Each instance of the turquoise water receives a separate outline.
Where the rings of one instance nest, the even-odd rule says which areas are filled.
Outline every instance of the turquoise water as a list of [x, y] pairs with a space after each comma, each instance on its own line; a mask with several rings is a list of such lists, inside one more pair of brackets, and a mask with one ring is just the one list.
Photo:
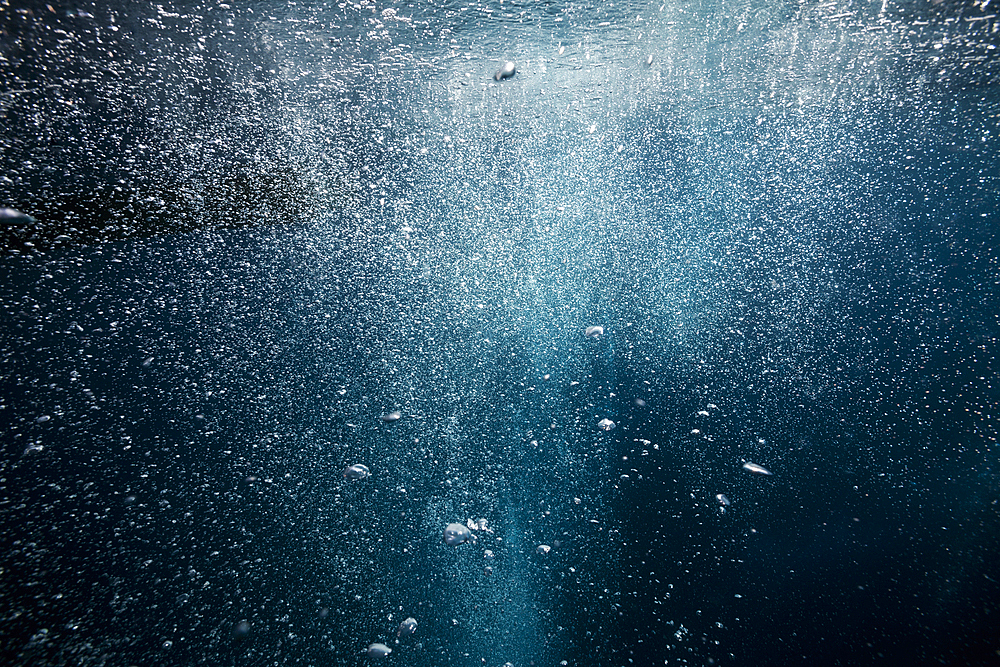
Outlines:
[[[0, 559], [0, 632], [5, 663], [26, 665], [363, 664], [373, 642], [392, 648], [384, 664], [459, 665], [991, 664], [997, 598], [997, 252], [998, 22], [987, 3], [718, 2], [648, 3], [300, 3], [14, 3], [2, 9], [0, 204], [33, 216], [3, 221], [0, 504], [5, 528]], [[446, 525], [471, 525], [469, 542], [445, 545]], [[493, 75], [509, 60], [517, 73], [499, 81]], [[407, 617], [418, 621], [413, 635], [397, 634]]]

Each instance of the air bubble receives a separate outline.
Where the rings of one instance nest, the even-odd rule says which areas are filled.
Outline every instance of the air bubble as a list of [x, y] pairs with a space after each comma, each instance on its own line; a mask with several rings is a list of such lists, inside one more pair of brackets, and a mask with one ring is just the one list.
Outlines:
[[507, 61], [495, 72], [494, 77], [496, 81], [506, 80], [512, 77], [517, 73], [515, 62]]
[[400, 623], [397, 633], [398, 636], [407, 636], [412, 634], [415, 632], [417, 625], [416, 619], [409, 617]]
[[460, 523], [450, 523], [445, 527], [443, 539], [448, 546], [456, 546], [469, 541], [472, 537], [471, 533], [467, 527]]
[[751, 462], [747, 462], [742, 465], [743, 469], [751, 473], [766, 476], [773, 475], [770, 471], [762, 466]]
[[8, 224], [13, 225], [31, 223], [37, 222], [37, 220], [31, 216], [13, 208], [4, 207], [0, 207], [0, 224]]
[[392, 649], [381, 643], [373, 643], [368, 646], [367, 653], [368, 657], [375, 659], [380, 659], [385, 657], [391, 653]]
[[345, 469], [343, 473], [344, 478], [352, 480], [360, 480], [369, 477], [371, 473], [368, 467], [362, 464], [353, 464]]

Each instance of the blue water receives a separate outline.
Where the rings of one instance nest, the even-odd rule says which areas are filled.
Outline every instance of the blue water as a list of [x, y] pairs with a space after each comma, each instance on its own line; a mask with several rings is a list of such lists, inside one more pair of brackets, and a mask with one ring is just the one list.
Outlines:
[[[175, 2], [87, 5], [16, 3], [0, 13], [5, 39], [0, 80], [1, 202], [38, 219], [4, 227], [0, 275], [0, 513], [0, 647], [5, 665], [363, 665], [374, 641], [393, 648], [385, 665], [591, 665], [992, 664], [998, 653], [997, 338], [998, 25], [986, 6], [878, 3], [397, 4]], [[469, 544], [444, 545], [445, 525], [483, 520]], [[492, 73], [510, 59], [518, 74], [498, 83]], [[352, 464], [368, 466], [370, 478], [344, 478]], [[413, 636], [395, 634], [407, 616], [419, 622]], [[741, 467], [749, 460], [774, 473], [754, 476]]]

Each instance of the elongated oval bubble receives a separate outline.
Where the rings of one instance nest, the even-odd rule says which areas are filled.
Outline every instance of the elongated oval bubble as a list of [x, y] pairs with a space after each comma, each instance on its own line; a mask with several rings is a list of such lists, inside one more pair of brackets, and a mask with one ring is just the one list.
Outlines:
[[768, 476], [773, 475], [769, 470], [758, 464], [750, 462], [743, 463], [743, 469], [751, 473], [759, 475]]
[[357, 480], [364, 479], [370, 476], [370, 470], [365, 464], [354, 464], [349, 466], [344, 470], [343, 475], [346, 479], [353, 480]]
[[393, 650], [383, 643], [373, 643], [369, 645], [367, 652], [368, 657], [375, 659], [382, 659], [389, 655]]
[[15, 224], [34, 223], [38, 221], [35, 218], [16, 209], [5, 207], [0, 207], [0, 224]]

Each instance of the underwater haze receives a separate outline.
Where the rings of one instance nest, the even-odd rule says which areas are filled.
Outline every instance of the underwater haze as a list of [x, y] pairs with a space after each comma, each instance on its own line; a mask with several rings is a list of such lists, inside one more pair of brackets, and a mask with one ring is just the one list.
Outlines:
[[1000, 664], [1000, 213], [1000, 3], [994, 0], [319, 1], [0, 1], [0, 660], [4, 665], [113, 667], [194, 665], [483, 667]]

